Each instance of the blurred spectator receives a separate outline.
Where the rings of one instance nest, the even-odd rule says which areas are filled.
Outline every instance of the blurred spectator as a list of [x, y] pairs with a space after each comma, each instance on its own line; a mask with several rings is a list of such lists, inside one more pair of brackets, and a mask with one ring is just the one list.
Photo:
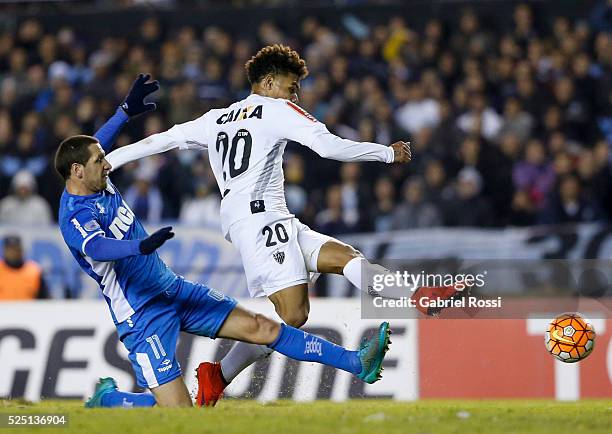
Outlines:
[[374, 193], [376, 202], [373, 211], [372, 221], [376, 232], [384, 232], [392, 229], [393, 218], [393, 214], [395, 207], [395, 188], [390, 178], [382, 177], [377, 180], [375, 184]]
[[342, 187], [339, 185], [334, 185], [329, 187], [326, 194], [326, 208], [319, 212], [315, 218], [315, 225], [318, 231], [330, 235], [337, 235], [352, 232], [356, 229], [355, 223], [352, 223], [345, 221], [342, 205]]
[[184, 224], [206, 227], [220, 230], [221, 226], [220, 215], [220, 198], [212, 191], [213, 185], [201, 183], [196, 186], [195, 190], [195, 194], [193, 198], [188, 199], [184, 202], [180, 211], [179, 221]]
[[508, 220], [508, 224], [512, 226], [528, 226], [536, 223], [537, 213], [537, 209], [530, 195], [526, 191], [519, 190], [514, 195], [512, 202], [510, 214]]
[[440, 122], [440, 110], [438, 102], [430, 98], [426, 98], [423, 88], [420, 83], [415, 83], [410, 85], [406, 91], [406, 101], [404, 105], [399, 108], [396, 114], [396, 120], [399, 126], [411, 134], [416, 134], [416, 132], [425, 127], [434, 127]]
[[447, 180], [447, 175], [444, 166], [440, 160], [430, 160], [426, 165], [424, 174], [425, 186], [425, 192], [427, 200], [433, 204], [439, 209], [443, 209], [445, 203], [451, 196], [451, 186], [448, 185]]
[[163, 205], [161, 195], [158, 189], [152, 184], [154, 177], [154, 173], [155, 167], [151, 164], [143, 163], [138, 169], [135, 176], [134, 182], [130, 188], [126, 191], [125, 198], [126, 202], [130, 204], [131, 209], [138, 218], [148, 223], [158, 223], [161, 219]]
[[499, 131], [499, 135], [502, 136], [509, 133], [516, 135], [519, 141], [523, 142], [529, 138], [533, 124], [533, 117], [528, 113], [522, 110], [520, 102], [517, 98], [513, 97], [507, 99], [505, 104], [503, 120], [503, 123]]
[[465, 134], [478, 134], [489, 140], [493, 140], [498, 134], [502, 126], [502, 119], [496, 111], [491, 107], [487, 105], [486, 97], [481, 93], [477, 93], [469, 97], [469, 104], [470, 110], [457, 118], [457, 125]]
[[483, 180], [477, 170], [471, 167], [467, 167], [458, 172], [455, 197], [449, 201], [446, 217], [446, 224], [449, 226], [486, 227], [493, 225], [493, 212], [488, 202], [481, 196], [482, 184]]
[[531, 202], [537, 207], [541, 206], [545, 198], [554, 185], [555, 179], [555, 175], [553, 165], [547, 161], [544, 146], [540, 141], [531, 140], [526, 147], [524, 159], [516, 164], [513, 171], [513, 180], [516, 189], [524, 191], [528, 194]]
[[285, 160], [284, 170], [285, 182], [285, 194], [288, 208], [291, 213], [300, 216], [304, 213], [308, 199], [306, 191], [303, 186], [304, 178], [304, 160], [299, 154], [290, 154]]
[[567, 77], [562, 77], [555, 83], [553, 92], [556, 105], [560, 108], [561, 112], [563, 129], [568, 137], [577, 141], [592, 138], [591, 118], [592, 119], [590, 107], [587, 101], [580, 96], [576, 94], [575, 86], [571, 78]]
[[352, 162], [342, 164], [340, 173], [341, 179], [342, 220], [350, 227], [355, 229], [364, 231], [369, 229], [368, 213], [366, 212], [366, 208], [371, 202], [369, 198], [369, 191], [367, 187], [361, 183], [361, 168], [360, 163]]
[[551, 193], [548, 204], [542, 211], [540, 215], [540, 222], [545, 224], [556, 223], [564, 223], [596, 221], [602, 219], [602, 211], [596, 202], [587, 197], [583, 189], [577, 176], [573, 174], [568, 174], [561, 178], [557, 185], [555, 190]]
[[48, 297], [47, 290], [41, 267], [34, 261], [25, 259], [20, 237], [15, 235], [9, 235], [4, 238], [3, 243], [3, 259], [0, 260], [0, 301], [7, 301], [41, 299]]
[[52, 222], [50, 205], [41, 197], [36, 194], [36, 181], [33, 175], [26, 170], [21, 170], [15, 174], [11, 182], [13, 193], [0, 201], [0, 222], [6, 224], [46, 225]]
[[612, 2], [608, 0], [600, 0], [596, 5], [591, 12], [590, 17], [590, 22], [593, 27], [594, 31], [604, 31], [610, 33], [612, 32]]
[[398, 205], [393, 213], [391, 229], [397, 230], [423, 228], [440, 226], [442, 222], [439, 210], [428, 200], [425, 194], [425, 184], [422, 178], [418, 177], [413, 177], [406, 181], [403, 190], [403, 201]]
[[456, 125], [456, 122], [451, 103], [447, 99], [440, 102], [440, 121], [437, 127], [432, 131], [431, 138], [432, 148], [434, 151], [441, 150], [440, 154], [440, 158], [446, 161], [450, 155], [454, 152], [454, 145], [460, 141], [463, 135]]
[[[580, 155], [577, 164], [577, 173], [583, 188], [585, 196], [591, 200], [605, 199], [610, 197], [610, 191], [612, 179], [607, 163], [607, 147], [603, 148], [599, 143], [594, 150], [584, 150]], [[602, 151], [606, 152], [602, 155]]]

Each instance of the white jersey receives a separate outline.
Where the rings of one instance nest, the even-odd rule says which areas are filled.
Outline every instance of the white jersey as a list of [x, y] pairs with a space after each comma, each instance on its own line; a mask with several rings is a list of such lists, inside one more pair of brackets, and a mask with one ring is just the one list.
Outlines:
[[283, 152], [288, 141], [294, 141], [312, 149], [321, 156], [344, 161], [378, 161], [390, 163], [394, 158], [393, 149], [373, 143], [363, 143], [342, 139], [330, 133], [325, 126], [297, 105], [288, 100], [252, 95], [223, 109], [213, 109], [195, 120], [176, 125], [166, 132], [154, 135], [142, 141], [113, 152], [107, 158], [114, 168], [133, 160], [178, 147], [185, 149], [208, 148], [209, 160], [222, 196], [221, 211], [222, 231], [229, 240], [229, 227], [235, 222], [260, 212], [273, 212], [291, 216], [287, 208], [284, 195]]

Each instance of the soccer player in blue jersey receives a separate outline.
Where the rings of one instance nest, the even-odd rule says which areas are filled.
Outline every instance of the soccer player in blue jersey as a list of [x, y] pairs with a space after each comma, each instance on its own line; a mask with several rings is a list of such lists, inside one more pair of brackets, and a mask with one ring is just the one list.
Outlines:
[[[59, 222], [62, 235], [72, 254], [83, 270], [98, 282], [108, 306], [119, 337], [127, 349], [139, 386], [150, 389], [154, 394], [120, 392], [112, 378], [101, 379], [92, 398], [85, 405], [89, 407], [139, 406], [192, 406], [192, 401], [181, 375], [181, 370], [174, 353], [180, 331], [213, 338], [222, 337], [266, 346], [296, 360], [318, 362], [350, 372], [367, 383], [379, 380], [384, 356], [388, 348], [390, 331], [388, 323], [382, 323], [376, 335], [353, 352], [318, 337], [240, 307], [235, 300], [214, 289], [187, 280], [170, 270], [155, 251], [174, 235], [171, 227], [165, 227], [149, 235], [108, 178], [112, 167], [105, 158], [105, 152], [123, 124], [131, 117], [155, 108], [153, 103], [144, 104], [144, 97], [159, 88], [157, 82], [147, 83], [149, 76], [141, 75], [134, 84], [125, 102], [111, 119], [96, 133], [96, 137], [81, 135], [68, 138], [60, 144], [55, 157], [55, 168], [65, 181], [65, 188], [60, 201]], [[198, 390], [197, 402], [202, 402], [202, 390]]]

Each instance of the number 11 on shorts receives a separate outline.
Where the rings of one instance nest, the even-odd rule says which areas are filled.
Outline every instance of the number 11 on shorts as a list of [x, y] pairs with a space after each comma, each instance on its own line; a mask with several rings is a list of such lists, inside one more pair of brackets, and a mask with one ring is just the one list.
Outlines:
[[155, 334], [151, 336], [146, 338], [146, 341], [149, 343], [156, 358], [156, 359], [160, 359], [161, 356], [165, 357], [166, 353], [157, 334]]

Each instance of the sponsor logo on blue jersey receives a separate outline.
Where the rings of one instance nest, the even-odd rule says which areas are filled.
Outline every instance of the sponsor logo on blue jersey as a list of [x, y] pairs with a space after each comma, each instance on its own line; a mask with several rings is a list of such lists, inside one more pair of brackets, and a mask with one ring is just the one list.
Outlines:
[[64, 191], [60, 203], [59, 223], [63, 237], [73, 256], [84, 271], [98, 282], [116, 322], [123, 322], [150, 299], [170, 288], [178, 277], [166, 266], [157, 253], [149, 255], [138, 255], [108, 262], [95, 261], [85, 254], [85, 247], [94, 237], [103, 236], [120, 240], [139, 240], [148, 236], [144, 228], [116, 189], [109, 182], [109, 188], [97, 194], [85, 196], [72, 195]]

